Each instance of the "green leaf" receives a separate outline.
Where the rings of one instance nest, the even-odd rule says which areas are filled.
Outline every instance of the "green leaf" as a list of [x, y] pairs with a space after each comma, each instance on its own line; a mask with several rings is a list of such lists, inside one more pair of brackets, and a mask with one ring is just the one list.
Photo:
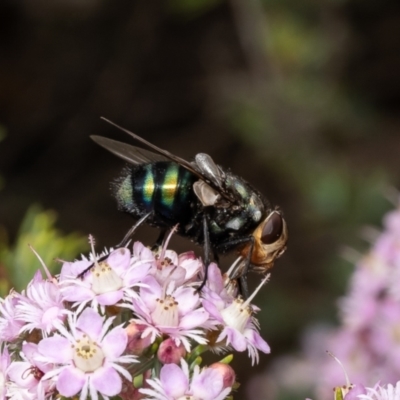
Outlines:
[[60, 264], [54, 262], [55, 259], [62, 260], [72, 260], [80, 253], [88, 248], [87, 239], [76, 233], [65, 235], [55, 228], [55, 224], [57, 217], [54, 211], [43, 211], [37, 204], [28, 209], [20, 228], [15, 244], [12, 246], [7, 245], [4, 240], [0, 244], [0, 264], [4, 265], [6, 272], [6, 278], [0, 279], [0, 293], [2, 296], [6, 295], [10, 286], [15, 288], [18, 291], [22, 290], [32, 278], [34, 274], [41, 266], [40, 262], [28, 246], [30, 245], [37, 252], [52, 273], [58, 272]]

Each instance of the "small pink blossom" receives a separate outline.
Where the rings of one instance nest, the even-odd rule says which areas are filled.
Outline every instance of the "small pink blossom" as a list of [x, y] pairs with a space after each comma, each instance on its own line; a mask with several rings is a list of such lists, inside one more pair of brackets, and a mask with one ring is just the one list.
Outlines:
[[200, 370], [199, 366], [195, 365], [192, 377], [190, 378], [188, 365], [182, 358], [181, 363], [181, 367], [175, 364], [166, 364], [161, 368], [160, 377], [147, 380], [147, 383], [151, 388], [140, 389], [140, 392], [146, 395], [145, 399], [154, 400], [180, 400], [184, 399], [199, 400], [222, 400], [226, 398], [231, 391], [232, 387], [224, 387], [224, 380], [223, 376], [218, 369], [212, 368], [205, 368]]
[[[64, 299], [70, 302], [74, 302], [75, 307], [79, 305], [78, 311], [81, 311], [86, 304], [91, 303], [92, 307], [114, 305], [123, 300], [131, 301], [131, 298], [138, 296], [132, 288], [135, 286], [140, 286], [140, 281], [147, 275], [152, 263], [151, 259], [145, 262], [135, 257], [131, 257], [131, 251], [127, 248], [118, 248], [110, 253], [107, 258], [101, 261], [97, 261], [97, 256], [92, 256], [91, 260], [78, 261], [74, 263], [64, 263], [60, 277]], [[82, 278], [78, 276], [92, 265], [91, 269], [86, 272]]]
[[359, 394], [358, 397], [359, 400], [398, 400], [400, 397], [400, 380], [395, 385], [389, 384], [386, 386], [376, 385], [375, 387], [366, 389], [367, 393], [365, 394]]
[[216, 362], [216, 363], [211, 364], [209, 368], [213, 368], [219, 371], [219, 372], [223, 378], [223, 386], [224, 388], [228, 387], [232, 387], [235, 382], [236, 378], [236, 375], [232, 367], [228, 364], [220, 362]]
[[128, 354], [141, 355], [145, 349], [149, 347], [151, 344], [150, 336], [142, 337], [143, 333], [146, 329], [147, 325], [142, 324], [134, 322], [130, 322], [125, 329], [127, 333], [128, 339], [127, 349], [126, 350]]
[[129, 372], [119, 364], [136, 362], [135, 356], [122, 355], [127, 345], [127, 334], [121, 326], [115, 327], [108, 332], [114, 318], [109, 318], [104, 322], [102, 317], [91, 308], [86, 308], [76, 320], [75, 315], [71, 315], [68, 322], [70, 331], [60, 330], [63, 336], [57, 335], [44, 339], [39, 342], [38, 348], [41, 355], [40, 361], [53, 363], [59, 366], [44, 375], [43, 379], [51, 379], [56, 381], [56, 387], [61, 396], [72, 397], [80, 393], [80, 400], [85, 400], [89, 394], [92, 400], [98, 400], [98, 392], [104, 396], [116, 396], [122, 389], [122, 380], [120, 374], [127, 379], [131, 379]]
[[12, 290], [9, 295], [4, 299], [0, 298], [0, 341], [11, 342], [18, 338], [20, 331], [24, 324], [24, 322], [17, 319], [17, 305], [19, 304], [20, 298], [18, 293]]
[[27, 400], [29, 399], [34, 400], [39, 398], [43, 399], [54, 391], [54, 383], [48, 380], [44, 381], [42, 379], [45, 373], [50, 371], [55, 367], [50, 363], [43, 363], [37, 360], [38, 352], [36, 344], [24, 342], [20, 355], [23, 361], [14, 361], [8, 369], [8, 372], [10, 381], [8, 384], [7, 394], [12, 399], [22, 398]]
[[182, 342], [187, 350], [190, 351], [190, 339], [202, 344], [206, 343], [201, 329], [208, 319], [208, 314], [201, 305], [198, 293], [195, 288], [188, 286], [182, 286], [175, 288], [172, 281], [166, 288], [160, 285], [153, 276], [148, 276], [142, 281], [145, 285], [140, 288], [139, 297], [132, 300], [132, 305], [126, 305], [130, 308], [137, 314], [139, 318], [133, 321], [147, 325], [147, 329], [143, 333], [142, 338], [151, 335], [151, 343], [160, 335], [164, 334], [174, 339], [177, 345]]
[[29, 283], [27, 289], [18, 296], [19, 301], [16, 307], [16, 318], [20, 321], [24, 322], [24, 325], [19, 332], [31, 332], [35, 329], [41, 330], [43, 335], [47, 335], [56, 329], [56, 327], [66, 319], [67, 311], [58, 284], [51, 280], [46, 280], [42, 278], [40, 271], [35, 274], [34, 279]]
[[[246, 301], [240, 298], [232, 298], [226, 291], [222, 290], [220, 294], [210, 290], [205, 291], [202, 302], [204, 307], [220, 326], [221, 332], [216, 341], [216, 343], [225, 341], [227, 347], [231, 346], [236, 350], [241, 352], [247, 349], [253, 364], [259, 360], [258, 350], [266, 353], [270, 353], [270, 348], [258, 332], [258, 326], [256, 321], [253, 316], [254, 310], [250, 304], [252, 300], [268, 278], [267, 276], [260, 285]], [[221, 274], [216, 266], [210, 265], [210, 274], [214, 276]], [[217, 281], [219, 283], [222, 279], [222, 275]], [[219, 289], [219, 284], [214, 286]], [[210, 283], [209, 288], [214, 284]]]
[[178, 347], [172, 338], [168, 338], [161, 343], [158, 349], [157, 354], [158, 360], [163, 364], [171, 364], [169, 363], [179, 364], [181, 358], [186, 356], [187, 352], [181, 343]]
[[7, 348], [6, 346], [2, 351], [1, 355], [0, 356], [0, 400], [5, 400], [6, 396], [6, 392], [8, 381], [8, 369], [11, 362], [11, 358]]
[[176, 287], [180, 286], [184, 284], [186, 285], [200, 281], [199, 274], [204, 268], [202, 261], [196, 257], [193, 252], [189, 252], [178, 255], [177, 253], [171, 250], [163, 249], [160, 255], [156, 256], [157, 261], [153, 265], [149, 273], [154, 276], [160, 285], [168, 285], [169, 282], [174, 282]]

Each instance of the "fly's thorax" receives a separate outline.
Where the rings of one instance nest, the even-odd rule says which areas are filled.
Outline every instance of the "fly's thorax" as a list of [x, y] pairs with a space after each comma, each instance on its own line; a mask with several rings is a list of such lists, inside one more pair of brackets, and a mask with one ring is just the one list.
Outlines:
[[233, 200], [228, 203], [221, 195], [215, 202], [212, 217], [211, 228], [214, 232], [221, 231], [229, 232], [234, 235], [236, 234], [245, 234], [252, 233], [255, 229], [265, 217], [265, 211], [268, 205], [261, 195], [244, 180], [230, 173], [226, 173], [225, 190], [229, 192]]
[[[273, 266], [275, 260], [283, 254], [286, 249], [286, 245], [288, 238], [288, 232], [286, 222], [282, 215], [278, 210], [273, 210], [268, 215], [253, 232], [254, 242], [254, 248], [252, 254], [251, 263], [254, 267], [253, 269], [263, 273]], [[250, 250], [250, 245], [247, 245], [241, 249], [241, 255], [245, 257]]]
[[265, 216], [265, 212], [269, 205], [267, 201], [262, 197], [260, 193], [247, 182], [243, 179], [231, 173], [227, 173], [226, 182], [227, 190], [232, 193], [236, 201], [237, 206], [244, 210], [247, 218], [251, 218], [253, 222], [258, 223]]

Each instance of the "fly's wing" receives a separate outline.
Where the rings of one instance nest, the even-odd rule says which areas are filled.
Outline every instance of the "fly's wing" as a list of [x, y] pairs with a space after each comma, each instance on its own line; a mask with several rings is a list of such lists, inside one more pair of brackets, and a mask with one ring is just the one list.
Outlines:
[[162, 161], [171, 161], [180, 165], [192, 173], [200, 179], [205, 182], [224, 198], [230, 202], [235, 200], [233, 195], [224, 189], [224, 175], [222, 171], [213, 161], [211, 157], [205, 154], [197, 154], [195, 162], [191, 163], [165, 150], [158, 147], [139, 136], [133, 133], [105, 118], [101, 117], [102, 119], [126, 133], [142, 144], [154, 151], [154, 152], [102, 137], [92, 135], [92, 139], [100, 145], [119, 157], [132, 164], [141, 164], [145, 162]]
[[[155, 152], [155, 153], [164, 157], [163, 159], [166, 160], [172, 161], [182, 166], [191, 172], [195, 175], [199, 177], [199, 179], [204, 179], [200, 172], [195, 169], [191, 163], [171, 153], [166, 150], [160, 148], [149, 142], [137, 135], [133, 133], [105, 118], [101, 116], [101, 120], [102, 119], [121, 130], [129, 135], [139, 142], [143, 144]], [[150, 151], [145, 151], [147, 155]]]
[[169, 159], [159, 154], [154, 153], [141, 148], [136, 147], [125, 143], [99, 136], [91, 136], [91, 139], [95, 141], [97, 144], [106, 149], [118, 157], [122, 159], [131, 164], [137, 165], [151, 162], [160, 161], [170, 161]]

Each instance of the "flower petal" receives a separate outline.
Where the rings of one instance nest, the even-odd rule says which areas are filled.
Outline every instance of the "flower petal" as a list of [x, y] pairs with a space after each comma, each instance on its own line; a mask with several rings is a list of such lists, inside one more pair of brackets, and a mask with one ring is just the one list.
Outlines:
[[[223, 321], [223, 319], [220, 312], [217, 307], [217, 305], [213, 302], [206, 300], [202, 299], [204, 300], [202, 302], [203, 306], [210, 315], [217, 320], [222, 323]], [[221, 303], [222, 305], [224, 304], [222, 303]]]
[[271, 352], [270, 347], [265, 340], [261, 337], [259, 333], [253, 329], [246, 329], [244, 333], [244, 335], [250, 343], [256, 347], [256, 348], [265, 353], [268, 354]]
[[89, 335], [92, 340], [96, 340], [102, 331], [103, 323], [103, 318], [95, 311], [91, 308], [86, 308], [81, 314], [77, 320], [76, 327], [84, 332]]
[[235, 350], [239, 351], [240, 352], [245, 351], [247, 347], [247, 343], [245, 338], [244, 335], [234, 328], [226, 327], [228, 340]]
[[194, 288], [185, 286], [180, 286], [173, 294], [176, 300], [179, 304], [178, 308], [180, 315], [184, 315], [193, 310], [198, 305], [199, 301], [199, 297], [198, 293]]
[[147, 285], [140, 288], [140, 297], [146, 305], [150, 311], [153, 311], [157, 304], [156, 299], [162, 297], [162, 288], [153, 276], [148, 276], [142, 281]]
[[122, 386], [122, 382], [121, 378], [117, 372], [112, 367], [108, 366], [107, 367], [101, 368], [94, 372], [91, 377], [91, 385], [93, 385], [97, 391], [107, 396], [114, 396], [120, 393]]
[[123, 247], [117, 249], [110, 253], [110, 254], [107, 259], [107, 262], [111, 268], [117, 272], [119, 276], [120, 275], [128, 269], [130, 265], [131, 254], [129, 249], [128, 248], [124, 248]]
[[57, 384], [57, 389], [61, 395], [67, 397], [71, 397], [77, 394], [81, 390], [84, 385], [86, 378], [84, 372], [72, 367], [68, 367], [63, 369], [58, 377]]
[[73, 284], [75, 285], [71, 285], [62, 287], [61, 292], [64, 301], [65, 300], [71, 302], [83, 302], [83, 301], [92, 299], [94, 296], [93, 292], [90, 288], [83, 286]]
[[104, 338], [102, 342], [102, 349], [105, 355], [108, 359], [113, 360], [118, 357], [123, 353], [126, 348], [128, 339], [127, 338], [127, 334], [125, 330], [121, 327], [116, 327], [109, 332]]
[[133, 246], [133, 250], [134, 256], [138, 258], [142, 261], [150, 261], [154, 262], [155, 260], [154, 255], [150, 249], [146, 247], [140, 242], [136, 241]]
[[101, 294], [97, 296], [96, 297], [98, 303], [103, 306], [114, 305], [120, 301], [123, 297], [123, 291], [121, 290], [116, 290], [118, 291], [114, 291]]
[[52, 362], [64, 364], [65, 363], [72, 359], [72, 352], [71, 345], [69, 340], [59, 335], [55, 335], [55, 336], [47, 338], [41, 340], [38, 345], [38, 349], [40, 353], [48, 358], [48, 362]]
[[181, 318], [179, 323], [179, 327], [185, 329], [191, 329], [195, 327], [198, 327], [205, 323], [209, 317], [209, 314], [202, 308], [189, 313]]
[[209, 288], [214, 292], [219, 293], [224, 289], [224, 281], [222, 276], [221, 271], [215, 263], [211, 263], [208, 267], [208, 272], [207, 270], [208, 277], [206, 285]]
[[91, 261], [87, 260], [78, 260], [80, 261], [70, 262], [64, 262], [61, 269], [60, 278], [62, 280], [69, 278], [76, 278], [79, 274], [87, 269], [92, 263]]
[[202, 371], [201, 373], [194, 377], [190, 386], [190, 387], [194, 397], [203, 399], [208, 400], [214, 400], [217, 396], [223, 389], [223, 378], [221, 374], [216, 370], [215, 370], [209, 368]]
[[29, 389], [36, 386], [37, 382], [32, 373], [29, 372], [32, 366], [29, 362], [23, 362], [13, 361], [10, 365], [7, 371], [10, 379], [22, 388], [27, 388]]
[[124, 284], [129, 287], [141, 280], [145, 278], [148, 274], [152, 264], [149, 261], [148, 263], [140, 262], [140, 264], [135, 265], [130, 268], [124, 276]]
[[164, 389], [167, 394], [173, 398], [178, 398], [184, 396], [189, 388], [189, 382], [188, 378], [184, 373], [180, 367], [174, 364], [167, 364], [162, 367], [160, 374], [160, 380]]

